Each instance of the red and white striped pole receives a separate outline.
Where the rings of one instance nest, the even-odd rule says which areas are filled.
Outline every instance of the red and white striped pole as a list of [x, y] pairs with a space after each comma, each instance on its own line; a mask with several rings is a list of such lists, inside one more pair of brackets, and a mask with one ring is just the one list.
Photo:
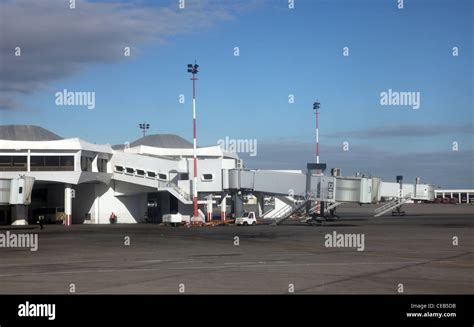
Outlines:
[[198, 217], [198, 204], [197, 181], [197, 150], [196, 127], [196, 109], [195, 86], [195, 81], [198, 79], [195, 77], [195, 73], [193, 73], [193, 77], [191, 78], [193, 82], [193, 150], [194, 168], [193, 186], [194, 184], [193, 194], [194, 216], [194, 217]]
[[198, 212], [198, 203], [197, 180], [197, 143], [196, 120], [196, 99], [195, 92], [196, 88], [195, 85], [196, 77], [198, 65], [194, 64], [195, 65], [188, 65], [188, 72], [192, 72], [192, 77], [191, 79], [193, 83], [193, 155], [194, 165], [193, 188], [193, 195], [194, 217], [197, 218], [199, 217]]
[[70, 184], [65, 184], [64, 195], [64, 205], [65, 217], [64, 222], [65, 226], [71, 226], [72, 224], [72, 199], [74, 190], [72, 188]]
[[[313, 109], [315, 110], [316, 118], [316, 163], [319, 164], [319, 113], [320, 103], [316, 101], [313, 105]], [[321, 206], [321, 205], [320, 201], [316, 201], [315, 205], [315, 209], [319, 214]], [[321, 170], [317, 168], [317, 175], [321, 175]]]
[[[318, 102], [314, 102], [313, 105], [313, 110], [315, 110], [316, 118], [316, 163], [319, 164], [319, 115], [320, 103]], [[319, 169], [317, 171], [319, 175], [321, 173]]]
[[319, 122], [318, 124], [319, 118], [319, 111], [320, 110], [316, 109], [316, 163], [319, 164]]

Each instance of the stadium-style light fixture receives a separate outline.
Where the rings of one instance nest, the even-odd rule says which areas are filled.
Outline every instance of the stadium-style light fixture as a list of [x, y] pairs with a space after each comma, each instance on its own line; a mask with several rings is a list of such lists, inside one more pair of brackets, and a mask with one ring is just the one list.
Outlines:
[[197, 74], [198, 72], [199, 65], [195, 64], [194, 65], [192, 64], [188, 64], [187, 67], [187, 71], [188, 73]]
[[150, 124], [146, 123], [141, 123], [140, 122], [139, 127], [142, 131], [143, 133], [143, 138], [146, 134], [146, 131], [150, 128]]

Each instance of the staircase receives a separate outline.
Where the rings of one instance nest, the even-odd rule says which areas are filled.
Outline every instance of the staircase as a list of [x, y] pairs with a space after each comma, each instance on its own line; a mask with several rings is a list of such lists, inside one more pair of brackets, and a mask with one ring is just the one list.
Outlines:
[[161, 189], [169, 191], [172, 194], [177, 198], [183, 203], [185, 204], [189, 204], [193, 203], [190, 194], [185, 191], [181, 188], [174, 184], [170, 183], [168, 183], [166, 187], [160, 188]]
[[273, 221], [272, 225], [278, 225], [282, 223], [284, 221], [289, 218], [295, 213], [303, 209], [310, 200], [307, 200], [294, 207], [286, 207], [281, 209], [285, 209], [286, 210], [281, 210], [279, 211], [283, 211], [277, 215], [274, 215], [279, 218], [277, 218]]
[[[333, 202], [335, 203], [330, 203], [329, 205], [325, 207], [325, 213], [329, 213], [330, 210], [339, 206], [343, 204], [345, 202]], [[312, 214], [315, 213], [316, 209], [315, 205], [314, 207], [313, 205], [310, 210], [309, 209], [308, 214]]]
[[328, 212], [333, 209], [343, 204], [345, 202], [336, 202], [332, 203], [325, 208], [325, 212]]
[[390, 211], [399, 207], [411, 199], [411, 192], [403, 197], [394, 199], [375, 209], [375, 213], [374, 217], [378, 217]]
[[[271, 219], [278, 218], [286, 214], [286, 211], [288, 211], [292, 210], [295, 206], [295, 200], [296, 199], [285, 196], [275, 196], [275, 207], [266, 211], [262, 216], [262, 218], [266, 218]], [[283, 203], [282, 207], [278, 208], [277, 207], [277, 201], [281, 202]]]

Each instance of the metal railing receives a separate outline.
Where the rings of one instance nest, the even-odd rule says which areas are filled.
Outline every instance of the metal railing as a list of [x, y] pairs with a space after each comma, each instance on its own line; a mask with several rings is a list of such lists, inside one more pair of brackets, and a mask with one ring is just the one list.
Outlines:
[[411, 199], [411, 193], [409, 193], [405, 195], [406, 196], [396, 198], [375, 209], [374, 211], [375, 213], [374, 217], [377, 217], [382, 215], [389, 211], [394, 209], [400, 206], [405, 203], [409, 200]]
[[190, 194], [185, 191], [181, 188], [175, 184], [170, 182], [169, 181], [166, 185], [166, 186], [171, 188], [174, 190], [186, 200], [189, 201], [191, 200], [191, 198]]

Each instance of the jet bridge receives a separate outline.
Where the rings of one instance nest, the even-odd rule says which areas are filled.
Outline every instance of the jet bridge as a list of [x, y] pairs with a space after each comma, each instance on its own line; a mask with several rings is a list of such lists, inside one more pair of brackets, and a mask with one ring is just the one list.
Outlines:
[[9, 179], [0, 179], [0, 205], [5, 205], [12, 206], [12, 215], [13, 221], [12, 225], [27, 225], [27, 207], [31, 202], [31, 195], [35, 179], [33, 177], [21, 176], [20, 177]]
[[8, 179], [0, 179], [0, 205], [29, 205], [31, 202], [31, 195], [35, 179], [32, 177], [22, 176], [18, 178]]
[[[304, 209], [305, 205], [301, 205], [302, 201], [307, 204], [306, 208], [307, 214], [310, 214], [311, 202], [329, 202], [334, 208], [340, 203], [350, 202], [348, 203], [374, 204], [384, 200], [400, 199], [382, 207], [384, 210], [377, 210], [375, 214], [379, 216], [411, 200], [434, 201], [434, 186], [429, 184], [420, 184], [418, 178], [415, 184], [407, 184], [383, 182], [380, 178], [359, 176], [352, 177], [340, 176], [324, 176], [310, 168], [306, 174], [300, 171], [253, 170], [243, 169], [224, 169], [222, 175], [223, 190], [232, 193], [258, 193], [277, 196], [285, 195], [294, 199], [294, 203], [270, 213], [273, 219], [285, 219], [295, 213]], [[327, 211], [323, 207], [321, 211], [322, 216]]]
[[277, 171], [271, 170], [255, 170], [231, 169], [229, 170], [223, 170], [223, 190], [235, 191], [254, 192], [275, 195], [288, 195], [298, 198], [307, 198], [313, 200], [329, 202], [346, 202], [369, 203], [375, 203], [379, 195], [380, 178], [330, 176], [320, 176], [311, 174], [308, 180], [307, 175], [300, 172]]

